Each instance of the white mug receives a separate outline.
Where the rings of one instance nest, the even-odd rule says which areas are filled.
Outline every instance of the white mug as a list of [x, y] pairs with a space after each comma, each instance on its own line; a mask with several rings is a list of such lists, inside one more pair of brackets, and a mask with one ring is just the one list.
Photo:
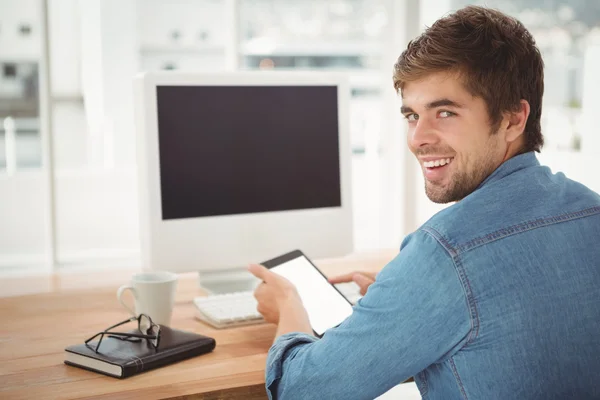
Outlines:
[[[117, 298], [121, 305], [135, 317], [142, 313], [150, 316], [153, 322], [160, 325], [169, 326], [175, 301], [175, 295], [177, 283], [177, 274], [164, 271], [150, 271], [134, 274], [130, 283], [120, 287], [117, 292]], [[135, 302], [135, 311], [123, 301], [122, 295], [126, 290], [130, 290], [134, 296]]]

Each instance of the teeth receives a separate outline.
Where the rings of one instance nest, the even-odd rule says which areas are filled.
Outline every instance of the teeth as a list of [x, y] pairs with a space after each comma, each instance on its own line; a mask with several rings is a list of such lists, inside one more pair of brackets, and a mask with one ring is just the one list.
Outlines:
[[450, 163], [452, 159], [453, 158], [447, 158], [445, 159], [440, 159], [433, 161], [428, 161], [423, 163], [424, 167], [429, 168], [437, 167], [439, 166], [443, 166]]

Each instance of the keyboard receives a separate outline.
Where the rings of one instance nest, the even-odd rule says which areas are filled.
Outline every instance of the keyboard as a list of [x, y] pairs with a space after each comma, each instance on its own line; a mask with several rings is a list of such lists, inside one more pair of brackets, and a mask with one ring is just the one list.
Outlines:
[[250, 290], [246, 292], [238, 292], [223, 294], [215, 294], [207, 296], [196, 297], [193, 301], [196, 308], [196, 317], [212, 326], [216, 328], [222, 328], [247, 325], [265, 322], [256, 309], [258, 303]]
[[[207, 296], [201, 296], [194, 298], [193, 302], [195, 306], [197, 318], [218, 329], [231, 327], [235, 327], [261, 323], [265, 322], [262, 316], [256, 311], [257, 303], [252, 291], [245, 291], [223, 294], [215, 294]], [[352, 282], [335, 285], [350, 302], [354, 304], [361, 298], [358, 286]]]

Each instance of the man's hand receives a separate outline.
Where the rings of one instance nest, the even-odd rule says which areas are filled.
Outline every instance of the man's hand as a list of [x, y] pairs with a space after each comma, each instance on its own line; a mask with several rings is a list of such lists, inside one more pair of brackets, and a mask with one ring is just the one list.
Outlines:
[[249, 266], [248, 271], [263, 281], [255, 290], [254, 295], [258, 303], [257, 310], [264, 318], [268, 322], [278, 324], [277, 337], [285, 333], [292, 332], [304, 332], [309, 334], [313, 333], [307, 314], [299, 295], [294, 285], [283, 277], [273, 272], [261, 265], [254, 264]]
[[273, 272], [261, 265], [254, 264], [249, 266], [249, 271], [255, 276], [263, 281], [255, 290], [254, 295], [258, 303], [257, 310], [265, 319], [268, 322], [277, 324], [279, 321], [280, 310], [288, 303], [292, 301], [297, 301], [301, 302], [296, 289], [293, 284], [283, 277]]
[[369, 286], [375, 282], [376, 277], [376, 273], [370, 272], [366, 272], [356, 271], [350, 273], [329, 278], [329, 282], [333, 284], [350, 282], [353, 281], [360, 287], [360, 294], [364, 296], [367, 291]]

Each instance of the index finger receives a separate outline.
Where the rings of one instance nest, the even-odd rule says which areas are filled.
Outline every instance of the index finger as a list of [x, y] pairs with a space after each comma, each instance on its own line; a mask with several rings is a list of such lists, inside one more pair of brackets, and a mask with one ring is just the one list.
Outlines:
[[248, 271], [256, 277], [260, 279], [265, 282], [269, 282], [272, 278], [273, 274], [274, 273], [262, 265], [256, 264], [252, 264], [248, 266]]
[[358, 272], [352, 272], [350, 273], [349, 273], [328, 278], [328, 281], [332, 284], [350, 282], [354, 279], [351, 278]]

